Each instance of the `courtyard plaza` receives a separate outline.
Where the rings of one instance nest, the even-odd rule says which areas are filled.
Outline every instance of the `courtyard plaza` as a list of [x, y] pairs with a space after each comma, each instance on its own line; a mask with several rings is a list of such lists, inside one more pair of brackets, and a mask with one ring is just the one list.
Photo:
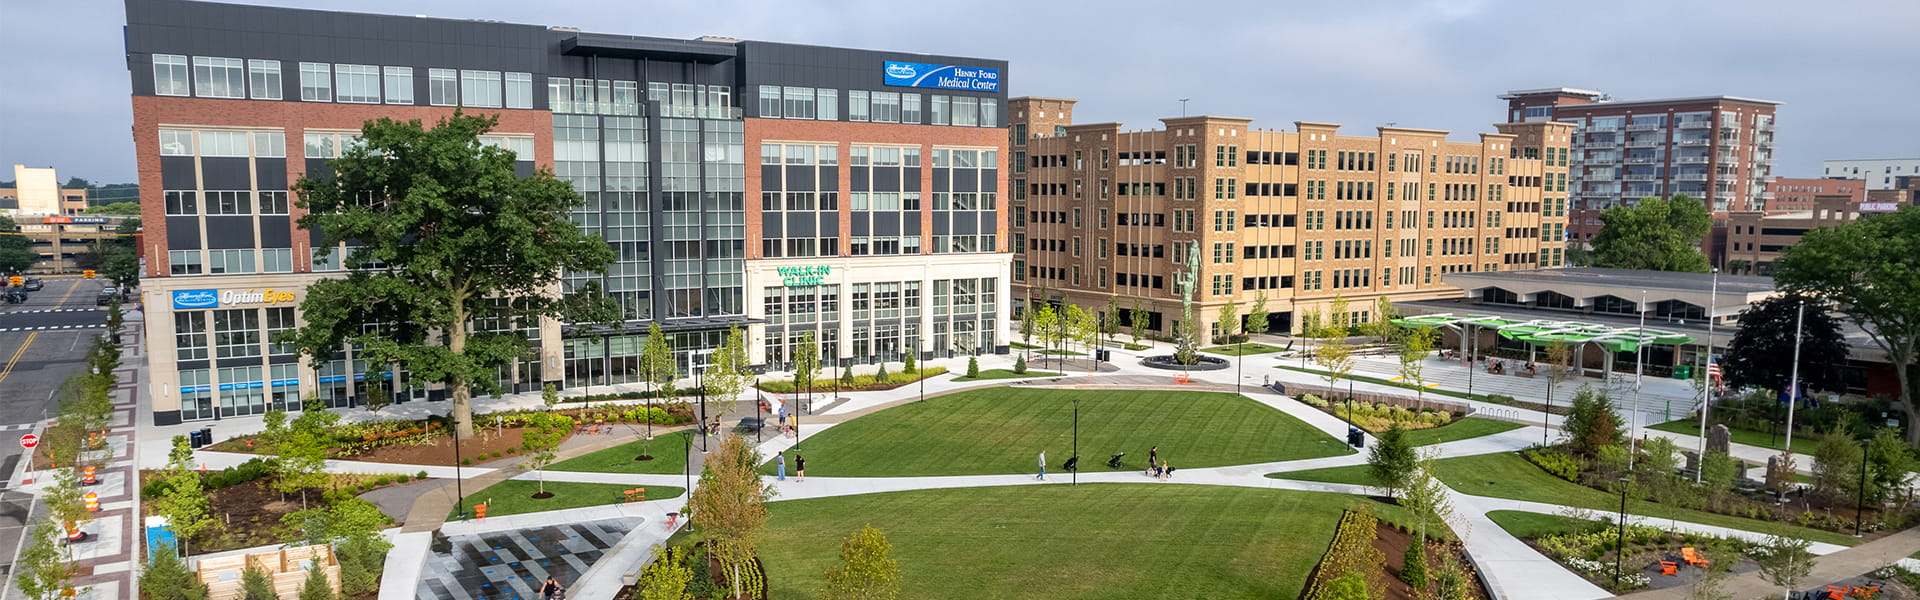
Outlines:
[[[1184, 393], [1215, 392], [1227, 398], [1243, 397], [1241, 411], [1265, 411], [1247, 414], [1273, 414], [1271, 431], [1282, 432], [1300, 449], [1262, 455], [1238, 441], [1209, 459], [1204, 451], [1185, 464], [1176, 443], [1162, 443], [1162, 451], [1178, 472], [1167, 482], [1156, 481], [1135, 468], [1108, 470], [1104, 464], [1110, 451], [1119, 451], [1118, 445], [1141, 445], [1139, 440], [1112, 438], [1100, 448], [1088, 443], [1108, 433], [1090, 431], [1089, 413], [1081, 412], [1081, 464], [1077, 479], [1085, 494], [1124, 495], [1137, 486], [1157, 495], [1154, 486], [1180, 484], [1200, 491], [1212, 488], [1259, 488], [1282, 494], [1306, 493], [1289, 501], [1325, 505], [1315, 498], [1379, 494], [1379, 490], [1362, 485], [1271, 478], [1270, 474], [1363, 465], [1366, 454], [1339, 450], [1348, 427], [1340, 419], [1262, 386], [1262, 382], [1280, 382], [1305, 393], [1326, 385], [1317, 375], [1273, 368], [1283, 360], [1300, 361], [1271, 354], [1231, 357], [1229, 361], [1243, 361], [1237, 380], [1234, 369], [1192, 372], [1187, 384], [1175, 383], [1174, 372], [1141, 366], [1140, 357], [1170, 353], [1166, 343], [1141, 351], [1114, 350], [1114, 362], [1099, 367], [1086, 360], [1071, 360], [1061, 366], [1031, 362], [1032, 368], [1064, 372], [1062, 376], [1032, 379], [955, 382], [952, 374], [886, 391], [848, 392], [816, 391], [809, 407], [803, 394], [764, 394], [801, 415], [798, 437], [780, 435], [771, 429], [744, 434], [761, 436], [756, 448], [764, 458], [792, 451], [797, 444], [805, 453], [810, 443], [820, 450], [811, 460], [818, 471], [802, 483], [790, 471], [784, 482], [770, 475], [766, 479], [776, 494], [771, 508], [775, 518], [769, 547], [789, 533], [795, 535], [816, 526], [815, 537], [844, 523], [851, 511], [913, 511], [960, 501], [937, 494], [935, 490], [971, 490], [960, 497], [1001, 498], [1028, 489], [1072, 506], [1074, 490], [1061, 488], [1072, 484], [1076, 477], [1056, 469], [1072, 451], [1072, 446], [1058, 442], [1071, 437], [1070, 422], [1061, 420], [1059, 407], [1034, 414], [1058, 422], [1059, 432], [1046, 434], [1040, 442], [1025, 438], [1012, 441], [1000, 457], [980, 453], [988, 446], [940, 448], [940, 453], [913, 458], [910, 444], [889, 462], [885, 456], [841, 455], [854, 464], [826, 467], [818, 459], [850, 451], [854, 444], [834, 441], [835, 429], [859, 424], [862, 419], [881, 419], [900, 406], [924, 401], [929, 407], [908, 409], [896, 414], [916, 416], [940, 415], [942, 396], [968, 390], [1011, 386], [993, 394], [1059, 392], [1062, 398], [1045, 400], [1064, 406], [1079, 394], [1084, 412], [1103, 403], [1106, 392], [1175, 391]], [[340, 472], [383, 472], [406, 473], [427, 470], [439, 485], [427, 493], [420, 494], [403, 527], [387, 532], [397, 545], [389, 555], [382, 598], [407, 598], [436, 587], [422, 583], [431, 578], [459, 581], [461, 576], [432, 560], [431, 532], [483, 541], [490, 535], [528, 535], [526, 531], [571, 524], [611, 521], [621, 528], [632, 526], [617, 543], [597, 550], [603, 555], [569, 581], [569, 598], [611, 598], [628, 576], [651, 558], [652, 549], [670, 538], [686, 522], [673, 516], [684, 506], [685, 496], [458, 521], [443, 521], [453, 503], [452, 486], [441, 480], [454, 476], [450, 467], [330, 461], [327, 468]], [[1539, 553], [1489, 519], [1486, 513], [1505, 510], [1551, 514], [1566, 511], [1569, 507], [1554, 503], [1472, 495], [1469, 488], [1449, 491], [1456, 509], [1449, 523], [1475, 559], [1495, 598], [1604, 598], [1610, 594]], [[1468, 401], [1477, 415], [1526, 424], [1520, 428], [1426, 446], [1445, 458], [1512, 452], [1553, 434], [1539, 424], [1557, 427], [1559, 418], [1522, 408]], [[494, 482], [536, 480], [675, 488], [686, 485], [686, 473], [563, 471], [549, 469], [542, 473], [525, 472], [504, 460], [493, 464], [460, 469], [466, 491], [479, 490]], [[1854, 548], [1823, 542], [1814, 544], [1814, 552], [1822, 555], [1817, 573], [1858, 574], [1893, 561], [1877, 562], [1885, 555], [1899, 550], [1901, 557], [1920, 549], [1920, 536], [1902, 533]], [[1643, 426], [1672, 400], [1677, 414], [1690, 407], [1692, 388], [1682, 381], [1647, 379], [1639, 402], [1623, 409], [1636, 408]], [[1545, 395], [1545, 380], [1474, 373], [1473, 393], [1493, 393], [1537, 400]], [[1180, 510], [1181, 502], [1188, 502], [1196, 513], [1165, 517], [1190, 527], [1205, 527], [1216, 518], [1203, 513], [1211, 506], [1231, 505], [1233, 493], [1222, 490], [1219, 498], [1207, 498], [1208, 492], [1165, 498], [1167, 510]], [[1302, 516], [1302, 523], [1287, 523], [1284, 517], [1251, 528], [1276, 527], [1314, 537], [1316, 549], [1305, 553], [1308, 569], [1332, 532], [1332, 520]], [[389, 407], [376, 414], [363, 410], [341, 410], [346, 420], [416, 417], [446, 410], [446, 403], [409, 403]], [[164, 443], [173, 434], [203, 427], [202, 423], [160, 429], [180, 429], [142, 435], [136, 456], [142, 467], [157, 467], [165, 455]], [[1429, 361], [1427, 379], [1441, 388], [1465, 392], [1466, 367], [1435, 358]], [[563, 461], [634, 442], [629, 432], [597, 440], [572, 440], [560, 450]], [[1751, 538], [1760, 534], [1747, 530], [1688, 522], [1681, 519], [1641, 518], [1635, 520], [1671, 529]], [[474, 399], [476, 412], [540, 407], [538, 393]], [[951, 537], [941, 530], [916, 530], [909, 519], [896, 524], [896, 547], [909, 539], [915, 544], [941, 544]], [[709, 409], [730, 411], [723, 418], [730, 425], [753, 414], [751, 391], [731, 402], [708, 398]], [[1390, 357], [1360, 357], [1354, 372], [1388, 379], [1397, 376], [1397, 363]], [[258, 417], [225, 419], [215, 426], [216, 440], [261, 430]], [[202, 451], [194, 459], [215, 468], [244, 461], [248, 455]], [[797, 564], [769, 565], [770, 573], [807, 577], [820, 566], [804, 560]], [[1050, 469], [1045, 481], [1024, 470], [1033, 468], [1037, 443], [1048, 446]], [[978, 453], [981, 462], [1003, 462], [1008, 466], [979, 470], [945, 456], [957, 452]], [[1164, 428], [1167, 440], [1206, 434], [1220, 428], [1201, 424], [1184, 433], [1177, 427]], [[1284, 582], [1294, 582], [1299, 564], [1275, 564], [1263, 576], [1272, 575]], [[981, 369], [1010, 368], [1015, 356], [980, 356]], [[911, 573], [909, 578], [923, 577], [937, 587], [955, 575], [937, 570]], [[956, 373], [965, 373], [965, 358], [926, 361]], [[641, 391], [642, 385], [594, 386], [593, 394]], [[940, 427], [893, 426], [927, 438], [941, 436]], [[1734, 455], [1766, 457], [1771, 450], [1735, 444]], [[1692, 436], [1642, 430], [1642, 434], [1675, 437], [1685, 449], [1697, 440]], [[1355, 391], [1393, 391], [1385, 386], [1354, 382]], [[768, 561], [785, 560], [792, 550], [767, 550]], [[1127, 448], [1129, 461], [1144, 458], [1145, 448]], [[825, 475], [844, 466], [864, 476]], [[989, 513], [956, 522], [980, 524], [992, 519]], [[801, 581], [774, 582], [775, 590], [796, 586], [807, 587]], [[1143, 424], [1108, 421], [1103, 428], [1138, 427]], [[688, 457], [695, 466], [705, 456], [696, 447]], [[873, 497], [851, 505], [838, 499], [853, 497]], [[911, 552], [902, 551], [902, 558], [929, 551], [920, 547]], [[1115, 560], [1110, 556], [1087, 556], [1086, 561]], [[1071, 536], [1075, 530], [1069, 528], [1048, 535]], [[775, 379], [791, 375], [769, 372], [761, 377]], [[949, 423], [944, 426], [966, 432], [969, 428]], [[1556, 397], [1570, 397], [1572, 392], [1556, 390]], [[1284, 339], [1259, 340], [1284, 346]], [[784, 529], [783, 514], [794, 529]], [[1046, 570], [1045, 563], [1026, 567]], [[569, 390], [566, 394], [577, 395], [584, 390]], [[1154, 557], [1149, 549], [1139, 556]], [[1343, 505], [1351, 500], [1340, 500], [1332, 506]], [[1176, 543], [1160, 537], [1160, 544]], [[1617, 404], [1624, 395], [1614, 394]], [[1031, 398], [1049, 398], [1044, 393]], [[831, 370], [822, 379], [835, 375]], [[1617, 389], [1617, 378], [1610, 389]]]

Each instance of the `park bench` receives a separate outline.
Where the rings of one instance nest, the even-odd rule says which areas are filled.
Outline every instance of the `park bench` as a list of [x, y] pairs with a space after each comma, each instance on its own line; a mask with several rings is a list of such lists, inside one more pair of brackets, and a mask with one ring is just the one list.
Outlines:
[[1711, 561], [1703, 557], [1692, 547], [1684, 547], [1681, 552], [1683, 560], [1689, 565], [1704, 568], [1710, 565]]
[[1677, 563], [1663, 560], [1658, 562], [1661, 568], [1661, 575], [1677, 575]]
[[635, 488], [621, 491], [624, 502], [639, 502], [645, 500], [645, 489], [642, 487]]

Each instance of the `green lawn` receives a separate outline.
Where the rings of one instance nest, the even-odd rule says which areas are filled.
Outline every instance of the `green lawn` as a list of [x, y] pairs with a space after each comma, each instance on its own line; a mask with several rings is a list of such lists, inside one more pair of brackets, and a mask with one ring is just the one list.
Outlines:
[[[760, 547], [773, 598], [816, 598], [825, 570], [838, 564], [839, 543], [849, 534], [869, 524], [885, 532], [903, 575], [901, 598], [1118, 599], [1191, 598], [1296, 598], [1314, 565], [1323, 556], [1342, 511], [1357, 500], [1339, 495], [1248, 488], [1145, 484], [1093, 485], [926, 490], [769, 503], [769, 529]], [[1374, 504], [1383, 518], [1400, 509]]]
[[[1779, 450], [1784, 448], [1784, 435], [1769, 435], [1769, 432], [1730, 428], [1731, 441], [1735, 443]], [[1648, 428], [1670, 432], [1698, 436], [1700, 431], [1698, 420], [1682, 419], [1648, 426]], [[1810, 435], [1801, 434], [1795, 436], [1793, 447], [1794, 452], [1805, 455], [1815, 454], [1820, 438]]]
[[[539, 482], [532, 480], [506, 480], [470, 494], [463, 503], [470, 510], [473, 503], [487, 503], [487, 516], [497, 516], [624, 503], [622, 492], [637, 486], [595, 483], [545, 482], [545, 490], [556, 495], [550, 498], [536, 499], [530, 497], [540, 489]], [[682, 488], [670, 486], [645, 486], [647, 500], [657, 500], [677, 497], [685, 492]], [[449, 519], [456, 517], [456, 513], [450, 514]]]
[[1591, 526], [1592, 522], [1560, 516], [1518, 511], [1489, 511], [1487, 517], [1509, 533], [1517, 537], [1530, 538], [1537, 538], [1549, 535], [1581, 532]]
[[[688, 430], [658, 435], [652, 442], [636, 441], [555, 463], [547, 469], [557, 471], [623, 473], [681, 474], [687, 461], [686, 442], [691, 434]], [[640, 461], [633, 460], [642, 453], [644, 447], [646, 453], [653, 456], [654, 460]]]
[[1037, 371], [1030, 370], [1024, 374], [1016, 373], [1009, 369], [991, 369], [980, 371], [978, 377], [959, 376], [953, 381], [967, 381], [994, 380], [1061, 376], [1061, 373]]
[[[1571, 506], [1602, 512], [1618, 510], [1619, 496], [1554, 477], [1514, 453], [1496, 453], [1437, 460], [1435, 464], [1438, 477], [1450, 487], [1467, 494]], [[1842, 534], [1673, 507], [1668, 505], [1634, 500], [1628, 504], [1629, 513], [1660, 519], [1670, 518], [1702, 524], [1762, 532], [1778, 530], [1797, 537], [1848, 546], [1858, 543], [1856, 539]], [[1364, 465], [1269, 474], [1268, 478], [1364, 485], [1372, 485]]]
[[1244, 343], [1239, 344], [1206, 348], [1202, 349], [1203, 352], [1229, 356], [1243, 356], [1281, 352], [1284, 348], [1258, 343]]
[[1024, 350], [1031, 349], [1038, 349], [1042, 347], [1036, 345], [1015, 341], [1017, 342], [1010, 342], [1009, 346], [1013, 349], [1020, 349]]
[[1084, 352], [1062, 349], [1041, 349], [1038, 353], [1046, 355], [1073, 356], [1086, 356]]
[[1407, 431], [1406, 436], [1416, 447], [1455, 441], [1500, 433], [1525, 427], [1518, 423], [1489, 419], [1469, 417], [1457, 420], [1447, 425], [1440, 427]]
[[1346, 445], [1284, 413], [1235, 394], [1138, 390], [1100, 391], [996, 388], [970, 391], [900, 405], [838, 425], [805, 441], [801, 450], [814, 476], [912, 476], [1033, 473], [1039, 451], [1048, 451], [1049, 471], [1059, 476], [1059, 465], [1071, 455], [1074, 437], [1074, 399], [1079, 399], [1079, 440], [1083, 471], [1103, 471], [1111, 453], [1126, 452], [1125, 469], [1144, 469], [1149, 447], [1159, 445], [1161, 458], [1180, 469], [1334, 456], [1353, 452]]

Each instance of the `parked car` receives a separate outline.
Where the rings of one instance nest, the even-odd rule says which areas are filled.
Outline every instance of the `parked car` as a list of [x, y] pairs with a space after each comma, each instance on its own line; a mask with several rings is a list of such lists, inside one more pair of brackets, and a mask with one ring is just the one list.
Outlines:
[[26, 302], [27, 298], [27, 293], [23, 290], [16, 287], [6, 289], [5, 298], [6, 304], [17, 304]]
[[113, 303], [118, 297], [117, 289], [112, 287], [107, 287], [102, 290], [98, 296], [96, 302], [97, 306], [107, 306]]

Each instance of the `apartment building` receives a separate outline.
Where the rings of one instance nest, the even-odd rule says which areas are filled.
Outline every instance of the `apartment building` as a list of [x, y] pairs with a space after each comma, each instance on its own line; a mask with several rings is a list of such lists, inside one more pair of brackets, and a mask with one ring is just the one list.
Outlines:
[[1732, 213], [1728, 219], [1725, 255], [1729, 271], [1743, 274], [1770, 275], [1773, 263], [1779, 259], [1784, 249], [1798, 242], [1808, 232], [1817, 228], [1839, 226], [1881, 211], [1862, 211], [1862, 205], [1848, 194], [1817, 195], [1810, 206], [1801, 210], [1782, 212], [1745, 211]]
[[1794, 178], [1776, 178], [1770, 186], [1771, 197], [1766, 199], [1756, 210], [1769, 213], [1805, 211], [1815, 209], [1815, 199], [1824, 196], [1847, 196], [1855, 205], [1866, 200], [1866, 183], [1858, 179], [1828, 178], [1816, 179]]
[[1571, 229], [1575, 241], [1586, 243], [1602, 227], [1598, 215], [1611, 206], [1636, 203], [1640, 198], [1685, 195], [1703, 200], [1719, 221], [1730, 211], [1760, 210], [1770, 196], [1775, 110], [1780, 102], [1728, 96], [1711, 96], [1629, 101], [1613, 100], [1600, 91], [1565, 88], [1514, 90], [1498, 97], [1507, 101], [1509, 121], [1569, 123], [1575, 125]]
[[370, 364], [355, 348], [341, 348], [316, 368], [272, 335], [299, 325], [305, 286], [363, 265], [342, 264], [349, 247], [315, 248], [318, 234], [296, 226], [302, 211], [287, 190], [301, 175], [326, 176], [329, 160], [354, 144], [364, 121], [384, 117], [434, 122], [459, 110], [499, 117], [499, 125], [482, 142], [514, 151], [522, 173], [548, 168], [586, 198], [573, 220], [612, 245], [618, 258], [604, 273], [567, 273], [566, 286], [597, 280], [622, 310], [623, 321], [612, 328], [548, 320], [525, 329], [539, 350], [499, 368], [499, 385], [514, 391], [633, 382], [647, 325], [659, 323], [685, 372], [700, 367], [731, 326], [745, 328], [753, 362], [779, 365], [806, 331], [813, 331], [830, 365], [896, 359], [901, 355], [1005, 351], [1009, 255], [1004, 248], [1005, 210], [996, 195], [1005, 185], [1005, 61], [710, 38], [668, 39], [499, 22], [303, 10], [175, 0], [127, 0], [126, 46], [146, 239], [144, 293], [155, 421], [162, 424], [256, 414], [315, 396], [331, 406], [352, 406], [375, 384], [399, 402], [443, 400], [444, 392], [393, 365]]
[[1884, 190], [1899, 189], [1897, 178], [1904, 176], [1912, 177], [1920, 174], [1920, 158], [1893, 158], [1889, 159], [1839, 159], [1823, 161], [1823, 176], [1834, 178], [1863, 179], [1869, 190]]
[[1446, 131], [1381, 126], [1367, 136], [1340, 135], [1338, 124], [1297, 121], [1290, 131], [1257, 129], [1251, 119], [1215, 116], [1163, 118], [1159, 130], [1127, 130], [1117, 123], [1075, 124], [1072, 99], [1023, 97], [1011, 100], [1013, 281], [1023, 305], [1072, 303], [1103, 313], [1108, 297], [1118, 296], [1121, 323], [1130, 326], [1135, 305], [1148, 312], [1146, 330], [1169, 336], [1181, 314], [1180, 280], [1191, 257], [1200, 264], [1193, 276], [1197, 331], [1219, 333], [1218, 308], [1233, 301], [1244, 316], [1253, 298], [1266, 294], [1273, 332], [1298, 332], [1307, 311], [1324, 314], [1337, 296], [1350, 300], [1347, 314], [1326, 317], [1356, 324], [1374, 319], [1375, 299], [1409, 300], [1458, 294], [1439, 279], [1448, 273], [1564, 266], [1572, 124], [1552, 122], [1502, 124], [1473, 142], [1448, 141]]

